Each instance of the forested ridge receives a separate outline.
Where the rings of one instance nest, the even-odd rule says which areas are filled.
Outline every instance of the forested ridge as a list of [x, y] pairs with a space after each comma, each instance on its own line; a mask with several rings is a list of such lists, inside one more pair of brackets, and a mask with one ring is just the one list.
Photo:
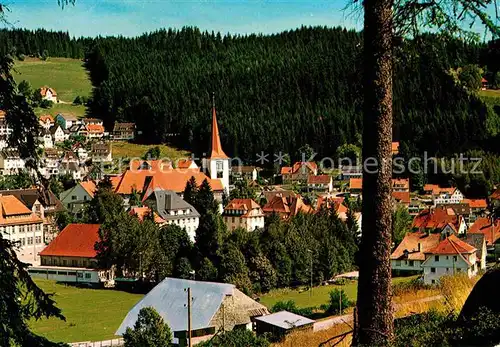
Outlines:
[[[78, 53], [85, 52], [85, 60], [94, 88], [89, 113], [104, 119], [106, 127], [111, 127], [115, 120], [134, 121], [143, 133], [142, 142], [166, 142], [201, 154], [207, 151], [209, 142], [212, 93], [215, 93], [222, 141], [227, 153], [251, 161], [260, 150], [268, 153], [287, 152], [294, 156], [299, 148], [307, 143], [322, 156], [335, 154], [336, 147], [345, 143], [354, 143], [362, 128], [361, 106], [362, 102], [361, 66], [362, 33], [341, 28], [304, 28], [273, 35], [235, 36], [201, 32], [196, 28], [184, 28], [180, 30], [161, 30], [134, 38], [117, 37], [75, 40], [63, 33], [59, 33], [66, 44], [56, 45], [57, 33], [45, 32], [46, 37], [40, 42], [51, 42], [53, 47], [78, 47]], [[487, 105], [474, 94], [457, 85], [448, 70], [470, 64], [478, 64], [487, 68], [485, 74], [495, 75], [500, 69], [497, 59], [499, 49], [497, 43], [475, 44], [433, 35], [426, 35], [412, 41], [401, 41], [396, 50], [396, 73], [394, 81], [395, 139], [404, 143], [411, 152], [443, 156], [474, 149], [498, 152], [500, 125], [500, 111], [492, 105]], [[1, 34], [19, 45], [26, 32], [20, 31], [10, 35], [5, 31]], [[70, 50], [53, 48], [48, 55], [72, 56]], [[44, 49], [42, 43], [36, 49]]]

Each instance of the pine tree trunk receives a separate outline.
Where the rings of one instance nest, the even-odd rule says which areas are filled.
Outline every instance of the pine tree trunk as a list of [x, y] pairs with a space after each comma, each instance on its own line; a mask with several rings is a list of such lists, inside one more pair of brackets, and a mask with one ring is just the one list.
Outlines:
[[[391, 187], [392, 169], [391, 165], [392, 121], [392, 76], [393, 72], [392, 57], [393, 21], [392, 15], [394, 0], [365, 0], [364, 37], [364, 111], [363, 156], [364, 165], [363, 182], [363, 204], [362, 237], [360, 255], [360, 272], [357, 303], [358, 325], [354, 339], [354, 344], [368, 346], [389, 344], [393, 337], [393, 318], [390, 257], [392, 220], [391, 205]], [[369, 165], [376, 160], [377, 165]]]

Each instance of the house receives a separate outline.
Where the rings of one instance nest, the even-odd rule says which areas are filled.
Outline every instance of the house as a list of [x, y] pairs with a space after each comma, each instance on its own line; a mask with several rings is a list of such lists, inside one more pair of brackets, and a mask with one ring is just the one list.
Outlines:
[[451, 204], [456, 204], [461, 203], [464, 198], [463, 194], [461, 193], [459, 189], [455, 187], [447, 188], [442, 187], [438, 185], [430, 184], [426, 184], [424, 187], [424, 193], [431, 196], [434, 203], [434, 206], [438, 205]]
[[59, 124], [54, 124], [56, 125], [51, 126], [49, 130], [53, 138], [54, 142], [55, 143], [59, 143], [63, 142], [67, 139], [67, 135], [64, 130]]
[[0, 175], [13, 175], [17, 174], [25, 168], [25, 161], [20, 157], [18, 152], [14, 149], [10, 148], [5, 148], [0, 151]]
[[39, 119], [39, 123], [42, 128], [48, 129], [55, 124], [54, 118], [50, 115], [41, 115]]
[[63, 205], [67, 210], [71, 214], [81, 217], [84, 207], [91, 201], [97, 188], [94, 181], [83, 181], [78, 183], [73, 187], [65, 191], [60, 194], [60, 199]]
[[200, 215], [196, 209], [176, 194], [176, 192], [168, 190], [154, 189], [152, 193], [144, 200], [144, 204], [150, 208], [154, 212], [164, 221], [164, 224], [173, 224], [185, 229], [192, 242], [195, 242], [196, 229], [198, 228]]
[[362, 166], [358, 165], [358, 166], [345, 165], [341, 165], [340, 168], [341, 173], [340, 178], [340, 180], [349, 180], [352, 178], [356, 178], [361, 179], [363, 175], [363, 170]]
[[247, 231], [264, 228], [264, 213], [260, 205], [251, 199], [232, 199], [225, 208], [223, 214], [223, 219], [229, 230], [234, 230], [241, 227]]
[[478, 271], [477, 259], [476, 254], [478, 249], [461, 240], [455, 235], [450, 235], [439, 243], [437, 246], [425, 252], [426, 260], [421, 264], [424, 271], [424, 284], [436, 284], [443, 275], [452, 275], [458, 273], [466, 273], [468, 277], [472, 277], [476, 275]]
[[392, 155], [396, 155], [399, 154], [399, 150], [400, 144], [399, 142], [395, 142], [393, 141], [391, 145], [391, 147]]
[[288, 198], [293, 198], [297, 196], [298, 196], [298, 194], [291, 190], [277, 190], [265, 191], [265, 190], [260, 194], [259, 198], [260, 200], [264, 199], [267, 203], [273, 199], [277, 196]]
[[363, 184], [362, 178], [350, 178], [349, 183], [349, 192], [354, 193], [362, 193], [362, 182]]
[[82, 121], [84, 125], [103, 125], [103, 120], [95, 118], [84, 118]]
[[392, 179], [392, 191], [395, 192], [410, 192], [410, 185], [409, 178], [405, 178], [407, 179]]
[[46, 148], [41, 158], [41, 170], [43, 174], [46, 178], [50, 178], [51, 176], [58, 175], [59, 173], [60, 158], [60, 154], [58, 150], [53, 148]]
[[298, 195], [286, 197], [281, 195], [276, 195], [270, 200], [268, 200], [267, 204], [263, 207], [263, 211], [266, 216], [270, 215], [275, 214], [279, 215], [282, 219], [286, 219], [296, 215], [300, 212], [303, 213], [311, 213], [314, 211], [312, 207], [304, 203], [302, 197]]
[[4, 239], [14, 242], [20, 247], [16, 252], [23, 255], [30, 254], [35, 260], [37, 252], [37, 248], [44, 246], [43, 224], [43, 220], [13, 195], [6, 195], [0, 194], [0, 233]]
[[219, 331], [230, 331], [234, 329], [252, 329], [252, 322], [255, 318], [269, 313], [266, 307], [245, 295], [232, 284], [209, 282], [172, 278], [167, 277], [155, 287], [130, 310], [115, 333], [117, 335], [123, 335], [128, 327], [133, 328], [137, 320], [140, 310], [145, 307], [152, 307], [161, 315], [164, 321], [170, 328], [173, 334], [172, 343], [182, 346], [187, 346], [188, 312], [186, 305], [188, 298], [187, 287], [191, 296], [191, 319], [192, 345], [210, 338]]
[[333, 180], [331, 176], [327, 175], [315, 175], [317, 176], [310, 175], [307, 179], [308, 189], [313, 190], [325, 192], [332, 192], [333, 190]]
[[91, 158], [93, 162], [112, 162], [112, 153], [111, 144], [109, 143], [93, 143], [91, 146]]
[[183, 159], [179, 159], [176, 164], [176, 167], [179, 169], [191, 170], [192, 169], [199, 169], [199, 168], [195, 162], [194, 160]]
[[70, 138], [71, 137], [81, 136], [86, 138], [88, 136], [88, 132], [87, 127], [85, 124], [81, 123], [75, 123], [70, 127], [67, 129], [66, 129], [69, 134]]
[[305, 317], [286, 311], [282, 311], [254, 318], [256, 335], [269, 334], [278, 340], [282, 339], [288, 334], [299, 330], [301, 331], [308, 330], [312, 332], [315, 321]]
[[64, 208], [61, 202], [55, 195], [53, 192], [47, 189], [39, 188], [30, 188], [28, 189], [17, 189], [0, 191], [0, 195], [9, 195], [13, 196], [17, 199], [29, 209], [37, 216], [42, 219], [43, 225], [42, 231], [43, 235], [42, 239], [44, 243], [51, 241], [54, 235], [59, 231], [55, 221], [56, 214], [64, 210]]
[[258, 172], [262, 169], [254, 166], [244, 166], [238, 165], [240, 166], [232, 167], [231, 172], [232, 178], [235, 180], [241, 180], [256, 181], [258, 176]]
[[56, 115], [55, 119], [55, 123], [59, 124], [64, 129], [62, 130], [67, 130], [76, 124], [81, 124], [81, 123], [75, 115], [71, 114], [62, 114], [60, 113]]
[[463, 199], [463, 203], [469, 205], [470, 209], [470, 223], [474, 223], [477, 218], [483, 216], [484, 216], [488, 208], [488, 204], [486, 200], [487, 199]]
[[412, 223], [412, 228], [416, 230], [432, 232], [441, 232], [444, 230], [450, 232], [458, 233], [459, 235], [463, 235], [466, 230], [466, 226], [464, 218], [462, 216], [458, 215], [450, 208], [437, 207], [435, 208], [430, 208], [419, 213], [414, 219]]
[[466, 224], [468, 226], [472, 223], [471, 220], [471, 209], [469, 205], [470, 204], [464, 202], [457, 204], [453, 204], [437, 205], [436, 207], [447, 209], [451, 209], [455, 212], [454, 213], [463, 217]]
[[328, 196], [318, 196], [317, 202], [316, 211], [320, 211], [322, 207], [324, 208], [335, 211], [340, 219], [346, 220], [347, 216], [348, 208], [344, 204], [344, 197]]
[[58, 102], [57, 93], [55, 90], [55, 89], [48, 87], [45, 86], [40, 88], [40, 93], [43, 100], [47, 100], [56, 103]]
[[489, 86], [488, 80], [487, 80], [483, 77], [482, 76], [481, 83], [481, 90], [486, 90], [490, 87]]
[[423, 202], [419, 199], [415, 198], [411, 198], [410, 200], [410, 204], [408, 206], [408, 211], [411, 216], [415, 216], [422, 212], [423, 211], [428, 208], [424, 202]]
[[399, 205], [404, 206], [407, 208], [409, 208], [411, 201], [410, 192], [398, 191], [393, 191], [392, 194], [393, 199], [395, 203], [395, 206]]
[[[468, 235], [475, 234], [483, 234], [485, 238], [488, 253], [497, 253], [496, 250], [500, 251], [500, 247], [496, 246], [500, 239], [500, 218], [493, 220], [492, 217], [479, 217], [472, 225], [467, 232]], [[497, 247], [499, 249], [494, 249]]]
[[422, 231], [418, 231], [416, 232], [411, 232], [407, 233], [401, 242], [392, 253], [390, 257], [392, 270], [409, 273], [409, 274], [423, 271], [421, 266], [425, 259], [425, 253], [437, 246], [440, 242], [441, 238], [441, 233], [429, 233]]
[[53, 140], [51, 132], [46, 128], [41, 128], [40, 137], [39, 135], [40, 146], [44, 148], [53, 148]]
[[472, 234], [467, 234], [464, 241], [475, 248], [476, 248], [476, 259], [479, 270], [486, 270], [486, 261], [487, 251], [485, 235], [480, 233], [474, 233]]
[[307, 182], [309, 175], [317, 175], [318, 170], [316, 162], [297, 162], [291, 167], [282, 167], [281, 172], [283, 183]]
[[151, 216], [151, 213], [153, 213], [154, 220], [158, 225], [162, 225], [167, 224], [165, 220], [159, 216], [157, 212], [152, 212], [150, 208], [147, 206], [141, 206], [143, 207], [136, 206], [132, 206], [129, 211], [129, 215], [137, 217], [142, 223], [146, 217]]
[[213, 104], [212, 111], [211, 143], [211, 148], [210, 157], [203, 159], [202, 167], [209, 172], [209, 177], [212, 179], [219, 179], [226, 193], [229, 193], [229, 183], [230, 161], [229, 157], [225, 153], [222, 148], [216, 114], [215, 104]]
[[44, 250], [39, 253], [42, 266], [59, 266], [68, 267], [91, 268], [97, 268], [97, 259], [96, 261], [97, 252], [94, 245], [100, 240], [99, 235], [100, 224], [68, 224]]
[[102, 124], [86, 124], [87, 134], [87, 138], [90, 139], [100, 139], [104, 137], [105, 133], [105, 132], [104, 128]]
[[59, 168], [59, 173], [63, 175], [69, 175], [74, 179], [72, 180], [78, 181], [82, 179], [85, 175], [86, 171], [85, 167], [79, 165], [78, 161], [64, 161], [64, 160], [60, 163]]
[[126, 140], [124, 141], [133, 140], [135, 137], [135, 130], [136, 128], [135, 123], [121, 123], [117, 122], [114, 124], [113, 133], [113, 139], [116, 140]]

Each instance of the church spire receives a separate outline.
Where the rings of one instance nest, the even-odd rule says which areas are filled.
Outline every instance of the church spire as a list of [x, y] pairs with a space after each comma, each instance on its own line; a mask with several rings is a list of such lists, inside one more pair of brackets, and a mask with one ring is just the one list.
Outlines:
[[228, 159], [228, 156], [224, 152], [222, 148], [219, 133], [216, 116], [215, 99], [215, 93], [213, 93], [212, 100], [212, 124], [211, 147], [211, 154], [210, 159]]

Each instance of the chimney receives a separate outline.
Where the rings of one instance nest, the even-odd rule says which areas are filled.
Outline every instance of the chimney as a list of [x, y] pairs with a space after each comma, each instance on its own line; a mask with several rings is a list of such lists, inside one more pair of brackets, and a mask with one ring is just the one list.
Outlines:
[[421, 244], [419, 241], [418, 246], [418, 252], [421, 252]]

